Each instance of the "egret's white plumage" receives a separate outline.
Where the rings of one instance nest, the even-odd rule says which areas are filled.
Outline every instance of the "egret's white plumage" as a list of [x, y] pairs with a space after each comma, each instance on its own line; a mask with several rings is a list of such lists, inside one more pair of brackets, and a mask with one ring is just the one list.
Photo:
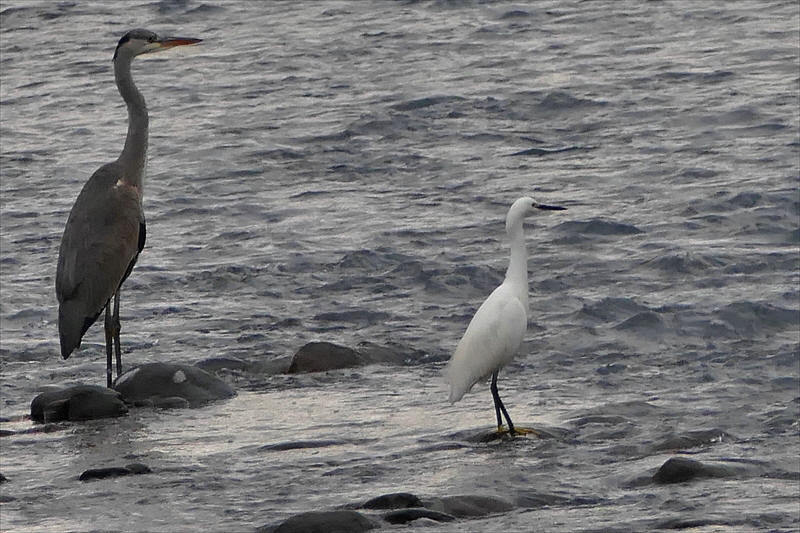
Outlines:
[[500, 414], [501, 410], [506, 417], [510, 431], [514, 433], [514, 427], [498, 395], [496, 386], [497, 372], [514, 358], [522, 342], [527, 329], [528, 315], [528, 288], [527, 255], [524, 238], [523, 223], [525, 215], [533, 208], [559, 210], [564, 208], [539, 204], [529, 197], [521, 197], [513, 203], [506, 216], [506, 231], [510, 241], [510, 262], [503, 283], [495, 289], [479, 308], [469, 324], [446, 369], [446, 376], [450, 386], [450, 402], [457, 402], [480, 380], [492, 376], [492, 388], [499, 428], [502, 424]]

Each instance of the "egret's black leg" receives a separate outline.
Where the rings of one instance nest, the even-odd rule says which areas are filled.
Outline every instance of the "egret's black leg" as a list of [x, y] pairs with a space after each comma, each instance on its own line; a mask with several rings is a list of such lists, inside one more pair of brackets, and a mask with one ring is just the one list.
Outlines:
[[500, 431], [502, 424], [502, 420], [500, 414], [502, 410], [502, 415], [504, 415], [509, 427], [509, 434], [514, 435], [516, 431], [508, 413], [498, 393], [497, 383], [498, 371], [496, 370], [492, 376], [491, 390], [494, 401], [498, 425], [498, 431]]
[[104, 325], [106, 342], [107, 364], [107, 368], [106, 372], [107, 378], [107, 387], [112, 388], [112, 356], [113, 332], [111, 312], [110, 304], [111, 304], [110, 298], [105, 307], [106, 309]]
[[117, 378], [119, 377], [122, 371], [121, 358], [121, 353], [120, 336], [121, 326], [119, 318], [119, 308], [120, 290], [118, 289], [115, 295], [114, 300], [113, 324], [114, 344], [116, 359], [116, 370]]

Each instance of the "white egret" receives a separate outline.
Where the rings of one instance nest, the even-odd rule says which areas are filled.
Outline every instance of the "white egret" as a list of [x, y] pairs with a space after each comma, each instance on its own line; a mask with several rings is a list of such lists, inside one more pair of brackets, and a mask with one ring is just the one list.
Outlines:
[[524, 216], [534, 208], [544, 210], [564, 210], [564, 207], [540, 204], [528, 196], [516, 200], [509, 209], [506, 219], [506, 231], [510, 241], [510, 261], [503, 283], [497, 287], [481, 305], [470, 322], [451, 359], [446, 370], [446, 376], [450, 386], [450, 403], [456, 403], [479, 381], [491, 375], [491, 391], [493, 397], [499, 433], [503, 431], [501, 411], [507, 422], [509, 435], [528, 433], [532, 431], [515, 427], [498, 393], [497, 380], [499, 370], [511, 361], [519, 349], [527, 329], [528, 317], [528, 283], [527, 256], [523, 227]]

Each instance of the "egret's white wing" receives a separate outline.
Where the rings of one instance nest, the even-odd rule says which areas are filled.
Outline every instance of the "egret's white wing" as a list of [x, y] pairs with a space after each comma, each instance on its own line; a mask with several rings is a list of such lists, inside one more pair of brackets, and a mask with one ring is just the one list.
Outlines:
[[527, 311], [508, 284], [503, 283], [484, 301], [469, 324], [450, 361], [446, 370], [446, 376], [450, 386], [450, 402], [457, 402], [475, 383], [511, 361], [520, 347], [527, 328]]

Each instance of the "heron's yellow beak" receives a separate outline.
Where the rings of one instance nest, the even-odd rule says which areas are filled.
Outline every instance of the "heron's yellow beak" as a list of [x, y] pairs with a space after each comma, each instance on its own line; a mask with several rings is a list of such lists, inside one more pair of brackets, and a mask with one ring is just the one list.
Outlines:
[[167, 37], [159, 40], [158, 43], [160, 50], [165, 50], [173, 47], [185, 45], [191, 45], [196, 44], [202, 41], [202, 39], [183, 37]]

